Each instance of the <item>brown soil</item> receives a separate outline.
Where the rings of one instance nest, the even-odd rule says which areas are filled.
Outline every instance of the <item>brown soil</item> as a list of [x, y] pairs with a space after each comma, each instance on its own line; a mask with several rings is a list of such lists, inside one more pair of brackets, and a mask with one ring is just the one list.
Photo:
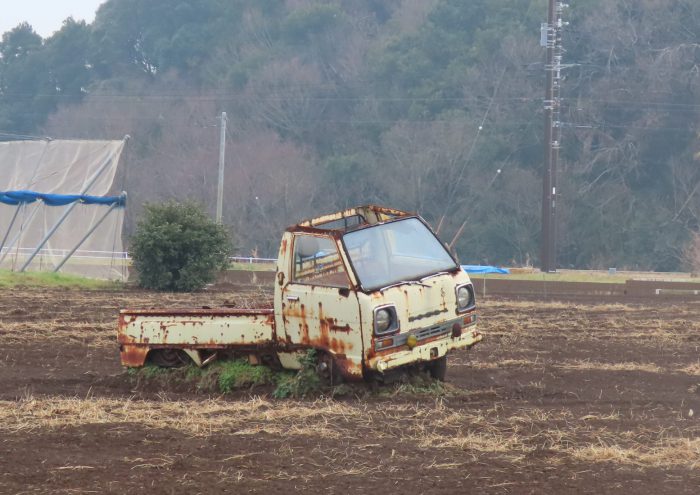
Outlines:
[[[320, 398], [306, 401], [274, 400], [263, 390], [240, 392], [232, 396], [214, 396], [173, 386], [165, 390], [139, 385], [119, 366], [114, 327], [119, 307], [217, 305], [234, 298], [222, 292], [177, 296], [135, 291], [116, 292], [6, 289], [0, 293], [0, 493], [285, 493], [297, 491], [349, 494], [355, 491], [383, 493], [697, 493], [700, 486], [700, 317], [700, 303], [664, 301], [663, 305], [613, 304], [598, 301], [542, 302], [490, 299], [481, 302], [480, 315], [485, 341], [472, 351], [451, 355], [446, 392], [440, 395], [397, 385], [336, 400]], [[250, 305], [257, 296], [250, 293], [234, 299], [241, 308]]]

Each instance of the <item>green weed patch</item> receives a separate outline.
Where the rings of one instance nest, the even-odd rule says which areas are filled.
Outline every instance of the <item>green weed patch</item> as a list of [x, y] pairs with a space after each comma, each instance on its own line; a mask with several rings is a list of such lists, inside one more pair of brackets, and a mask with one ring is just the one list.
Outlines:
[[254, 366], [243, 360], [225, 360], [216, 362], [202, 369], [192, 365], [176, 368], [162, 368], [152, 365], [147, 365], [141, 368], [132, 368], [127, 371], [127, 375], [136, 385], [149, 384], [166, 388], [180, 388], [184, 385], [203, 392], [228, 394], [236, 391], [269, 388], [272, 396], [278, 398], [299, 398], [321, 393], [321, 379], [315, 374], [315, 367], [303, 369], [297, 372], [285, 370], [274, 370], [266, 366]]
[[91, 279], [72, 275], [49, 272], [14, 272], [7, 270], [0, 270], [0, 287], [35, 287], [58, 288], [95, 289], [118, 289], [123, 288], [123, 284], [119, 282]]
[[299, 371], [287, 370], [274, 370], [266, 366], [249, 364], [247, 361], [238, 359], [217, 361], [202, 369], [192, 365], [176, 368], [163, 368], [149, 364], [141, 368], [132, 368], [127, 371], [127, 375], [136, 385], [149, 384], [165, 388], [182, 389], [192, 389], [207, 393], [228, 394], [240, 391], [259, 389], [277, 399], [293, 398], [334, 397], [354, 396], [359, 397], [375, 396], [382, 397], [395, 397], [404, 395], [428, 397], [440, 397], [457, 395], [459, 390], [443, 382], [436, 381], [425, 373], [409, 375], [396, 383], [380, 386], [371, 386], [367, 383], [339, 384], [332, 386], [324, 381], [316, 372], [317, 358], [315, 350], [310, 350], [301, 360], [302, 367]]

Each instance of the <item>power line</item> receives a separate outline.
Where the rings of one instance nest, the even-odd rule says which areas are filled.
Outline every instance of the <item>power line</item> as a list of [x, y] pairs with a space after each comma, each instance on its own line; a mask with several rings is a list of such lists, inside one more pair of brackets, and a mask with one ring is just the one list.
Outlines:
[[[501, 96], [494, 98], [485, 95], [465, 97], [434, 97], [394, 96], [390, 97], [376, 96], [295, 96], [274, 95], [258, 96], [224, 94], [205, 96], [191, 93], [150, 95], [125, 94], [87, 94], [82, 101], [94, 99], [140, 100], [164, 101], [184, 99], [195, 102], [206, 101], [210, 102], [231, 101], [257, 102], [264, 101], [303, 101], [326, 102], [443, 102], [476, 102], [481, 99], [496, 102], [510, 102], [533, 103], [541, 100], [534, 96]], [[560, 97], [560, 102], [569, 102], [634, 107], [662, 107], [700, 109], [700, 104], [645, 100], [613, 100], [571, 96], [572, 97]], [[74, 98], [68, 95], [52, 94], [7, 93], [0, 96], [0, 101], [10, 98], [14, 101], [25, 99], [29, 100], [39, 97]]]
[[10, 132], [0, 131], [0, 138], [11, 138], [15, 140], [51, 140], [51, 137], [42, 136], [38, 136], [19, 134], [14, 133]]
[[[477, 131], [466, 158], [463, 162], [457, 178], [454, 182], [448, 193], [444, 211], [442, 217], [444, 218], [452, 202], [455, 193], [458, 188], [463, 177], [464, 172], [468, 163], [471, 161], [478, 139], [480, 136], [490, 112], [493, 104], [493, 98], [489, 103], [489, 104], [477, 129]], [[495, 87], [493, 94], [494, 98], [497, 95], [504, 76], [506, 72], [506, 68], [504, 67]]]
[[[399, 123], [407, 123], [415, 125], [432, 125], [457, 126], [474, 125], [474, 121], [470, 119], [428, 119], [406, 118], [384, 119], [331, 119], [318, 118], [314, 119], [291, 119], [296, 124], [326, 124], [351, 126], [374, 125], [391, 125]], [[641, 125], [599, 122], [570, 122], [560, 121], [559, 125], [563, 128], [604, 130], [609, 129], [629, 129], [647, 131], [672, 131], [695, 132], [700, 131], [700, 127], [653, 125]], [[137, 122], [151, 122], [158, 119], [158, 116], [148, 117], [110, 117], [102, 115], [81, 117], [80, 121], [103, 122], [123, 122], [127, 124]], [[208, 128], [219, 127], [215, 122], [209, 123], [201, 121], [191, 121], [189, 122], [169, 123], [163, 126], [164, 129], [198, 129], [208, 132]], [[498, 128], [506, 128], [533, 127], [533, 120], [509, 120], [498, 122]], [[229, 122], [238, 123], [250, 123], [269, 124], [269, 120], [258, 117], [247, 117], [239, 115], [229, 118]], [[7, 137], [15, 139], [33, 139], [37, 140], [52, 139], [46, 136], [25, 135], [8, 131], [0, 131], [0, 138]], [[33, 115], [26, 112], [24, 115]]]
[[[539, 101], [540, 97], [522, 93], [514, 95], [500, 95], [495, 98], [488, 94], [473, 93], [474, 88], [470, 88], [470, 93], [464, 96], [444, 96], [432, 95], [422, 96], [411, 93], [410, 87], [400, 91], [403, 95], [392, 89], [392, 95], [385, 95], [386, 91], [374, 88], [370, 85], [355, 89], [344, 87], [330, 88], [326, 91], [312, 87], [306, 88], [306, 92], [299, 91], [293, 85], [275, 88], [247, 88], [247, 92], [235, 94], [230, 92], [216, 93], [187, 92], [166, 94], [120, 93], [109, 94], [105, 93], [86, 94], [88, 98], [124, 98], [165, 100], [182, 98], [207, 101], [232, 100], [276, 101], [281, 100], [345, 101], [414, 102], [473, 102], [483, 100], [502, 102], [532, 102]], [[564, 101], [638, 106], [644, 105], [699, 108], [700, 104], [696, 104], [655, 98], [658, 94], [661, 98], [669, 96], [669, 91], [639, 91], [641, 98], [630, 100], [623, 99], [597, 98], [589, 93], [597, 91], [594, 86], [585, 86], [590, 92], [586, 95], [582, 90], [581, 94], [574, 92], [560, 97]], [[629, 86], [606, 87], [606, 92], [611, 93], [622, 91], [629, 92]], [[17, 93], [16, 97], [33, 97], [33, 94]], [[565, 64], [559, 64], [562, 70], [571, 67]], [[455, 92], [463, 93], [462, 89], [454, 88]]]

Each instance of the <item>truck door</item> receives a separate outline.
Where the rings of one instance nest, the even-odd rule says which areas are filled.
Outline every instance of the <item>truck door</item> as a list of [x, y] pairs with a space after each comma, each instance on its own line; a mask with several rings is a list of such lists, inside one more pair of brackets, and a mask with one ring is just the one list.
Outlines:
[[332, 371], [341, 373], [346, 379], [361, 379], [363, 348], [358, 299], [351, 287], [346, 268], [341, 257], [335, 240], [328, 236], [305, 234], [294, 234], [289, 280], [281, 291], [284, 328], [287, 342], [297, 349], [316, 348], [324, 354], [333, 358], [329, 365], [335, 366]]

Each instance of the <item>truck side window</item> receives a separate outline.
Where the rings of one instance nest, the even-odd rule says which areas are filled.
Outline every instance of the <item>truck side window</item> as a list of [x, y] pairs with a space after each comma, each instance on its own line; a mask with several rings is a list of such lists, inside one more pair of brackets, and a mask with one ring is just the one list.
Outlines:
[[344, 288], [349, 288], [349, 280], [342, 261], [337, 250], [335, 243], [331, 238], [306, 235], [296, 235], [294, 241], [294, 267], [292, 277], [292, 281], [305, 284]]

